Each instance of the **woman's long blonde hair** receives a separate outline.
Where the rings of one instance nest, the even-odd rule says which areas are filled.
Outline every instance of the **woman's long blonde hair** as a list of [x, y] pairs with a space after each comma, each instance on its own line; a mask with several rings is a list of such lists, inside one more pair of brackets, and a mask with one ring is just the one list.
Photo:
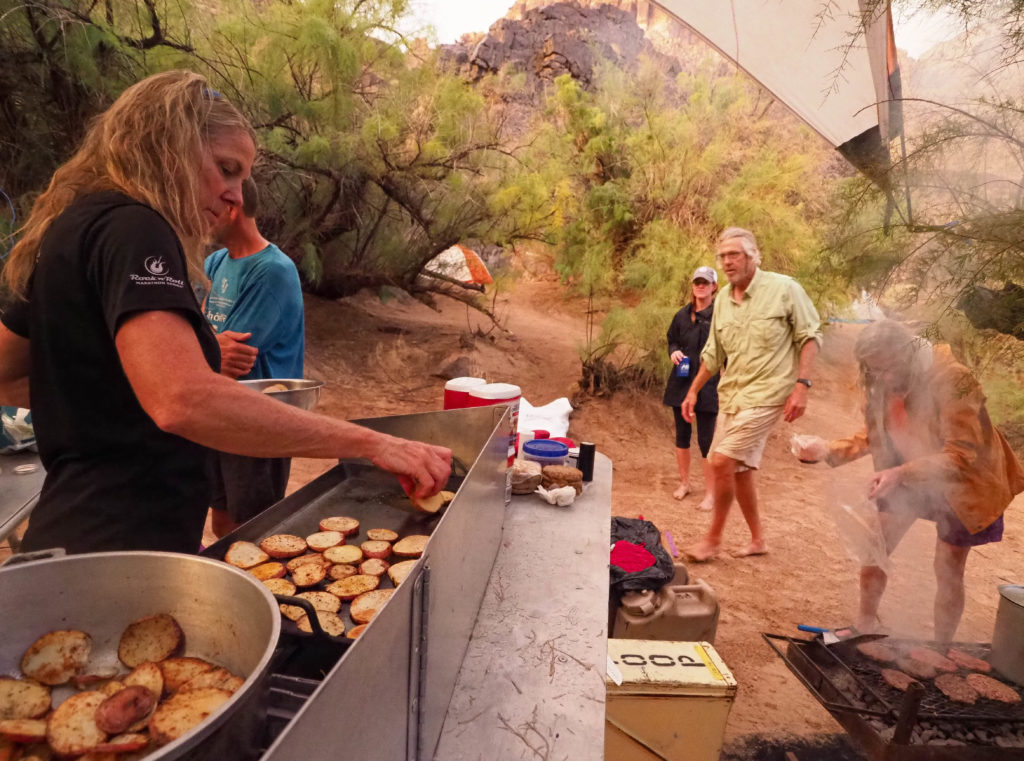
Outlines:
[[204, 77], [188, 71], [170, 71], [148, 77], [125, 90], [109, 108], [93, 120], [78, 151], [55, 172], [47, 189], [36, 199], [28, 219], [17, 232], [18, 239], [4, 265], [3, 276], [14, 295], [26, 298], [27, 284], [39, 255], [41, 242], [49, 226], [69, 205], [83, 196], [101, 190], [119, 191], [153, 208], [166, 219], [180, 239], [188, 262], [190, 278], [202, 282], [204, 245], [207, 232], [197, 188], [204, 147], [211, 137], [240, 129], [255, 139], [253, 130], [241, 113], [208, 85]]

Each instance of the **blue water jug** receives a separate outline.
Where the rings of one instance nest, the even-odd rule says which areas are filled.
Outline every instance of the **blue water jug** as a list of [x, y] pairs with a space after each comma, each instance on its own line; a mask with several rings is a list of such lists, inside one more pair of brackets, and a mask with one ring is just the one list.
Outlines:
[[683, 378], [689, 377], [690, 373], [690, 362], [689, 358], [684, 356], [676, 366], [676, 376]]

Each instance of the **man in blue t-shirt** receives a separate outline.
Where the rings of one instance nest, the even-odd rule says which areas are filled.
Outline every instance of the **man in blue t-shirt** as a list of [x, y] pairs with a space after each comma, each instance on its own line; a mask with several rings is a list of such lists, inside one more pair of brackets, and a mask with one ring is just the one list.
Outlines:
[[[298, 379], [303, 377], [304, 345], [304, 310], [300, 282], [295, 265], [280, 249], [261, 235], [256, 224], [259, 196], [255, 183], [250, 179], [243, 183], [243, 206], [228, 208], [215, 231], [215, 239], [224, 246], [206, 258], [204, 269], [212, 284], [204, 304], [205, 316], [217, 336], [222, 356], [222, 374], [239, 379]], [[212, 529], [219, 538], [283, 498], [290, 468], [290, 460], [253, 458], [217, 452], [213, 464]]]

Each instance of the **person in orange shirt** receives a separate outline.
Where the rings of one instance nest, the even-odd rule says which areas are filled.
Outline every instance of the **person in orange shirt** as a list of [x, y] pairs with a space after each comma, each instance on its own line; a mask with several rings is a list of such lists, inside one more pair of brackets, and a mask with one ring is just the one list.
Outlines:
[[[871, 453], [876, 470], [869, 485], [869, 497], [876, 501], [887, 552], [891, 554], [913, 522], [920, 518], [936, 523], [937, 536], [934, 566], [937, 582], [934, 610], [935, 638], [943, 643], [952, 641], [964, 609], [964, 572], [971, 547], [1002, 540], [1004, 511], [1016, 494], [1024, 490], [1024, 469], [989, 417], [980, 385], [967, 368], [955, 360], [948, 345], [932, 346], [900, 323], [886, 320], [870, 324], [859, 336], [854, 349], [866, 398], [866, 428], [852, 436], [828, 442], [816, 437], [794, 444], [794, 454], [803, 462], [825, 461], [834, 467]], [[858, 628], [866, 632], [878, 628], [877, 610], [888, 580], [884, 569], [869, 565], [861, 568]]]

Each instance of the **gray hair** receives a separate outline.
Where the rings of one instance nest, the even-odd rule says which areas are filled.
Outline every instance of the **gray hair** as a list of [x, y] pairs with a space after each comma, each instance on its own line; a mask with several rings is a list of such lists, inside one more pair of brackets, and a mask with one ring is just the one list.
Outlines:
[[761, 265], [761, 253], [758, 247], [755, 236], [751, 231], [738, 227], [729, 227], [720, 234], [718, 240], [719, 244], [731, 239], [739, 238], [744, 251], [748, 257], [753, 260], [755, 265]]

